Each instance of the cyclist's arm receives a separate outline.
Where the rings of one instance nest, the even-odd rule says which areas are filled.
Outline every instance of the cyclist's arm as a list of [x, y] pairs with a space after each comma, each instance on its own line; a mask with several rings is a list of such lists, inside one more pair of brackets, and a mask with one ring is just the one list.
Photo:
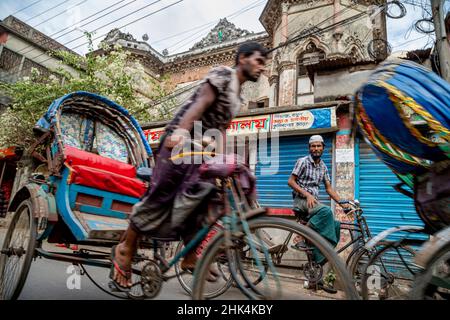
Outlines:
[[203, 114], [212, 104], [216, 98], [216, 93], [211, 85], [207, 82], [201, 86], [198, 98], [188, 109], [182, 117], [179, 123], [178, 127], [185, 130], [190, 131], [193, 127], [195, 121], [200, 120]]
[[330, 181], [326, 180], [324, 182], [327, 194], [337, 203], [340, 203], [338, 202], [342, 200], [341, 199], [334, 189], [332, 187]]
[[297, 177], [296, 175], [292, 174], [291, 175], [288, 181], [288, 184], [293, 190], [302, 195], [306, 198], [313, 195], [311, 195], [311, 194], [299, 186], [296, 181]]
[[193, 127], [195, 121], [200, 120], [203, 114], [212, 104], [216, 98], [216, 93], [213, 88], [210, 84], [206, 82], [201, 86], [198, 98], [188, 109], [183, 115], [179, 122], [178, 127], [171, 136], [170, 138], [165, 140], [165, 146], [170, 149], [182, 142], [185, 138], [185, 136]]

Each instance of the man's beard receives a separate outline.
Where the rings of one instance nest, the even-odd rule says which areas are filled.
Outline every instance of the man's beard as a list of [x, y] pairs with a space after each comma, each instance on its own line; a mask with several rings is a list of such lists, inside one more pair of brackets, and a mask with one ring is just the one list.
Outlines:
[[314, 155], [314, 153], [310, 153], [310, 154], [313, 159], [313, 160], [317, 160], [321, 158], [322, 154], [321, 152], [319, 155]]
[[246, 81], [257, 82], [259, 78], [257, 75], [256, 77], [251, 75], [249, 71], [244, 68], [243, 71], [243, 73], [245, 77], [248, 80]]

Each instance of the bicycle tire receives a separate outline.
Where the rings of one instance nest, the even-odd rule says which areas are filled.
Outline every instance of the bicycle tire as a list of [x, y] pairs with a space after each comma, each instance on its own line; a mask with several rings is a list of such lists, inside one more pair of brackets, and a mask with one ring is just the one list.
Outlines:
[[[358, 295], [352, 283], [351, 277], [346, 269], [345, 265], [327, 241], [317, 233], [311, 229], [288, 220], [280, 218], [270, 217], [262, 217], [249, 220], [248, 223], [250, 230], [260, 228], [269, 228], [280, 229], [289, 232], [293, 232], [302, 236], [319, 249], [328, 261], [339, 279], [341, 288], [345, 295], [345, 299], [358, 299]], [[229, 256], [231, 249], [225, 246], [225, 240], [224, 231], [221, 231], [212, 241], [204, 253], [203, 259], [199, 260], [195, 269], [194, 276], [194, 284], [192, 298], [197, 300], [204, 299], [203, 291], [206, 274], [210, 264], [213, 262], [218, 253], [226, 249]], [[237, 282], [240, 290], [244, 295], [251, 299], [266, 298], [269, 297], [262, 297]], [[240, 224], [238, 232], [242, 234], [243, 228]]]
[[[360, 287], [362, 279], [361, 278], [363, 273], [365, 269], [365, 265], [367, 264], [370, 259], [370, 251], [365, 248], [365, 247], [361, 245], [352, 252], [348, 258], [346, 264], [354, 282], [357, 291], [361, 296], [361, 291]], [[380, 244], [387, 245], [387, 242], [381, 240]], [[362, 270], [358, 269], [358, 265], [362, 267]]]
[[[409, 254], [414, 255], [415, 251], [409, 246], [397, 241], [384, 241], [380, 243], [381, 248], [377, 249], [374, 253], [370, 255], [370, 259], [365, 265], [362, 273], [361, 284], [361, 295], [364, 300], [369, 300], [369, 289], [367, 283], [372, 274], [368, 272], [369, 267], [375, 265], [377, 262], [382, 265], [381, 270], [383, 273], [382, 275], [380, 271], [380, 277], [385, 281], [386, 285], [384, 288], [381, 288], [381, 278], [380, 281], [380, 291], [389, 292], [389, 288], [393, 287], [395, 288], [393, 284], [396, 280], [400, 280], [400, 277], [396, 277], [393, 272], [389, 271], [386, 266], [391, 259], [385, 258], [384, 260], [379, 258], [391, 249], [395, 249], [400, 257], [401, 263], [409, 270], [407, 271], [413, 274], [409, 268], [409, 266], [405, 264], [404, 258], [399, 252], [400, 249]], [[405, 296], [401, 294], [399, 295], [392, 295], [384, 293], [384, 295], [379, 297], [382, 299], [388, 299], [401, 298]]]
[[[449, 278], [450, 252], [450, 241], [446, 245], [433, 256], [424, 269], [415, 276], [410, 293], [409, 298], [413, 300], [430, 300], [440, 298], [449, 300], [450, 296], [448, 291], [444, 297], [437, 289], [439, 288], [437, 286], [431, 283], [434, 276], [434, 272], [435, 270], [434, 266], [438, 267], [438, 263], [444, 260], [447, 265], [447, 273], [446, 277]], [[436, 295], [436, 292], [439, 293], [439, 296]]]
[[[213, 299], [221, 295], [225, 292], [232, 286], [233, 282], [231, 275], [228, 275], [227, 279], [225, 274], [221, 272], [222, 279], [224, 283], [216, 289], [211, 292], [208, 292], [205, 296], [206, 299]], [[178, 280], [182, 288], [185, 290], [187, 294], [192, 295], [192, 290], [191, 286], [183, 277], [183, 272], [180, 267], [180, 260], [175, 265], [175, 272]], [[184, 248], [184, 244], [181, 240], [177, 245], [175, 252], [175, 256]], [[221, 269], [219, 266], [219, 272]]]

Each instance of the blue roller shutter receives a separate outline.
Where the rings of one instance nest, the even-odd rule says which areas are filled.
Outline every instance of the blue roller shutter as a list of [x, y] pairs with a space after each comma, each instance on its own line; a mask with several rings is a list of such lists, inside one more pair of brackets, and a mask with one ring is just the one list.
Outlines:
[[[261, 144], [258, 145], [258, 161], [256, 167], [257, 184], [258, 198], [261, 205], [265, 207], [276, 208], [292, 208], [293, 203], [292, 194], [292, 190], [287, 184], [289, 178], [297, 160], [299, 158], [309, 155], [308, 142], [310, 135], [305, 136], [291, 136], [279, 138], [279, 157], [273, 156], [272, 153], [271, 142], [268, 140], [268, 150], [266, 154], [260, 150]], [[325, 141], [326, 146], [322, 158], [327, 166], [331, 178], [333, 173], [332, 162], [332, 134], [322, 135]], [[326, 204], [330, 205], [330, 199], [322, 185], [320, 189], [319, 199]], [[277, 166], [279, 170], [270, 169]], [[272, 175], [266, 175], [269, 171]]]
[[[371, 149], [369, 145], [362, 141], [359, 144], [359, 176], [357, 190], [356, 194], [359, 199], [370, 230], [373, 236], [389, 228], [402, 225], [424, 226], [422, 222], [415, 210], [414, 204], [412, 199], [394, 190], [393, 186], [400, 182], [393, 172], [380, 160], [376, 156]], [[412, 277], [411, 273], [407, 270], [397, 253], [391, 250], [390, 254], [384, 255], [383, 261], [389, 270], [402, 277], [408, 278]], [[427, 236], [420, 234], [396, 233], [386, 239], [395, 241], [405, 237], [413, 239], [427, 240]], [[414, 269], [411, 264], [413, 257], [401, 250], [403, 260], [408, 261], [409, 267]], [[419, 248], [412, 246], [416, 250]]]
[[[414, 204], [412, 199], [394, 190], [393, 186], [400, 182], [393, 172], [380, 160], [375, 155], [367, 143], [361, 141], [359, 145], [359, 194], [357, 194], [373, 236], [389, 228], [402, 225], [412, 225], [423, 226], [423, 222], [419, 217], [415, 210]], [[392, 240], [400, 238], [393, 236]]]

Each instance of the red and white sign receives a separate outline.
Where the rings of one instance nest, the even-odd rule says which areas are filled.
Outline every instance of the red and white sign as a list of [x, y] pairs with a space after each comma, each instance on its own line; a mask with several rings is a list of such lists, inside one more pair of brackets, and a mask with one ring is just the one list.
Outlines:
[[149, 144], [158, 144], [161, 136], [164, 132], [164, 127], [160, 127], [162, 128], [148, 129], [143, 131], [146, 137]]
[[229, 126], [226, 131], [227, 135], [242, 135], [258, 133], [263, 132], [269, 132], [271, 116], [267, 115], [265, 116], [251, 117], [237, 118], [233, 120]]
[[299, 111], [295, 112], [291, 112], [276, 114], [272, 114], [272, 120], [271, 131], [286, 131], [299, 130], [310, 129], [314, 122], [314, 115], [309, 111]]

